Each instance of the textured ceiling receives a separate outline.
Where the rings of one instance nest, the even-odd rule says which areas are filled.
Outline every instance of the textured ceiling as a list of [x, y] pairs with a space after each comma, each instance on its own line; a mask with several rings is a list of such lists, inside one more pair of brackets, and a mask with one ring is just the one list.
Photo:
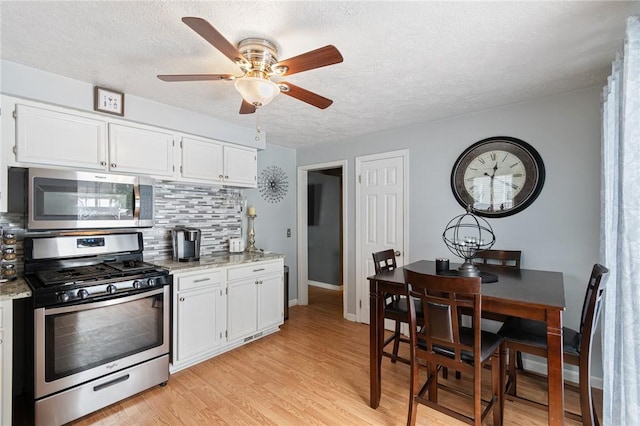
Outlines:
[[334, 104], [324, 111], [287, 96], [280, 96], [261, 110], [260, 121], [270, 143], [294, 147], [326, 143], [563, 92], [604, 84], [610, 65], [622, 43], [626, 17], [640, 12], [640, 2], [521, 2], [427, 2], [229, 1], [194, 2], [190, 1], [48, 1], [44, 2], [0, 1], [1, 55], [3, 59], [179, 107], [252, 128], [256, 123], [256, 115], [238, 115], [241, 99], [232, 82], [221, 81], [169, 83], [158, 80], [156, 74], [239, 73], [239, 68], [182, 22], [184, 15], [204, 18], [234, 44], [247, 37], [267, 38], [279, 48], [278, 59], [285, 59], [328, 44], [336, 45], [344, 57], [343, 63], [290, 76], [287, 81], [334, 100]]

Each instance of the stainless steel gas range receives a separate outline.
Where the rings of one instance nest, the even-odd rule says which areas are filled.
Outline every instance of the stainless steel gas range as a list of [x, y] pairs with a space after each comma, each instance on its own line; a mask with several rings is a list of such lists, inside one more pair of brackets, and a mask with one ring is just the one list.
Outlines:
[[143, 261], [142, 235], [138, 232], [92, 233], [34, 236], [25, 237], [25, 278], [31, 287], [34, 295], [33, 338], [34, 416], [36, 425], [58, 425], [66, 423], [156, 385], [165, 385], [168, 379], [169, 354], [169, 336], [170, 276], [167, 271]]

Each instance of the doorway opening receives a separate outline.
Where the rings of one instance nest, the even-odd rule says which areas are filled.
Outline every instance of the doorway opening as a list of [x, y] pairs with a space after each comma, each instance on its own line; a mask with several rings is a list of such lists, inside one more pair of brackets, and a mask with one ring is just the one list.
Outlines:
[[346, 160], [298, 167], [298, 304], [309, 304], [309, 285], [338, 292], [341, 296], [344, 317], [346, 317], [346, 296], [348, 292], [345, 269], [346, 245], [346, 187], [345, 183], [346, 169]]

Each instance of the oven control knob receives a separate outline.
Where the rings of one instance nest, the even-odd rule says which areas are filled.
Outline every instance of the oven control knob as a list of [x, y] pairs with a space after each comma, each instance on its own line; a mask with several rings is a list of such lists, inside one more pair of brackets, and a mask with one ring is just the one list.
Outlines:
[[116, 286], [111, 284], [112, 285], [108, 285], [106, 289], [108, 293], [113, 294], [117, 291], [117, 290]]
[[85, 289], [80, 289], [77, 294], [77, 296], [81, 299], [85, 299], [89, 296], [89, 292]]
[[62, 293], [58, 295], [57, 298], [60, 302], [67, 302], [70, 298], [69, 294], [65, 293]]
[[156, 279], [154, 278], [149, 278], [148, 280], [148, 284], [151, 288], [152, 287], [156, 285]]
[[142, 281], [138, 280], [135, 280], [133, 283], [133, 288], [135, 289], [139, 289], [143, 287], [143, 285]]

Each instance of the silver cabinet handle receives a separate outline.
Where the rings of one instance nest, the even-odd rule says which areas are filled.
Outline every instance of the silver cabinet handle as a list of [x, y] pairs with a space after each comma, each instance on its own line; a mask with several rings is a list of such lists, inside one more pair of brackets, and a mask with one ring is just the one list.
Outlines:
[[184, 297], [180, 297], [179, 300], [180, 302], [184, 302], [185, 300], [185, 298]]
[[205, 282], [210, 280], [210, 278], [203, 278], [201, 279], [197, 279], [192, 282], [196, 283]]
[[224, 177], [221, 173], [219, 176], [220, 180], [221, 179]]
[[266, 269], [264, 268], [258, 268], [260, 269], [255, 269], [253, 270], [254, 274], [256, 272], [264, 271]]
[[116, 164], [115, 163], [111, 163], [110, 167], [112, 168], [116, 168]]
[[105, 161], [101, 161], [100, 164], [102, 166], [106, 166], [107, 163]]
[[226, 180], [228, 180], [229, 179], [227, 175], [225, 175], [224, 178]]

